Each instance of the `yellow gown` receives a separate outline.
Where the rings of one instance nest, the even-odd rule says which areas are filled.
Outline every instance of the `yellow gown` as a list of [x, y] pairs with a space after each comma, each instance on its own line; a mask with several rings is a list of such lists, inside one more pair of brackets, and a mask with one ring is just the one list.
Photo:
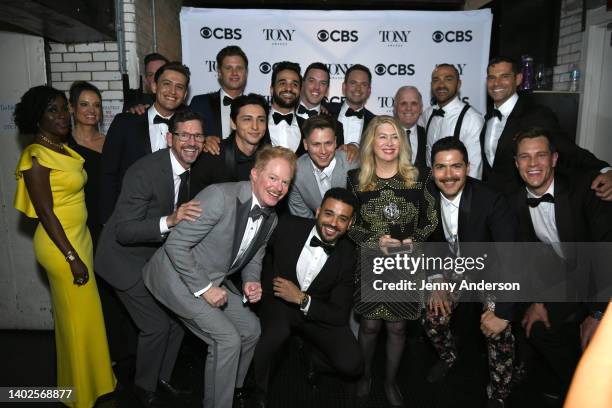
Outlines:
[[83, 168], [84, 160], [78, 153], [66, 146], [66, 151], [69, 155], [60, 154], [39, 144], [32, 144], [25, 148], [16, 169], [17, 187], [14, 203], [15, 208], [31, 218], [38, 218], [27, 191], [22, 173], [32, 167], [32, 157], [36, 158], [40, 165], [50, 169], [50, 183], [53, 200], [53, 210], [73, 247], [89, 270], [89, 282], [82, 286], [75, 286], [69, 264], [62, 253], [52, 241], [41, 223], [37, 226], [34, 236], [34, 250], [37, 260], [46, 270], [50, 285], [55, 331], [58, 387], [74, 387], [74, 401], [62, 401], [66, 406], [78, 408], [93, 407], [98, 397], [114, 391], [116, 381], [112, 370], [101, 305], [93, 270], [93, 257], [91, 236], [86, 226], [87, 215], [83, 188], [88, 177]]

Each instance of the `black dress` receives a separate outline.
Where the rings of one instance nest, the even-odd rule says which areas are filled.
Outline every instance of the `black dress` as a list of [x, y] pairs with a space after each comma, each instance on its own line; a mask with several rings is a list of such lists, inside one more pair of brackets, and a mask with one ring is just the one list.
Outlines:
[[[420, 172], [418, 181], [408, 188], [399, 174], [387, 179], [377, 178], [373, 189], [369, 191], [360, 191], [358, 178], [360, 169], [355, 169], [348, 172], [348, 189], [355, 195], [358, 205], [354, 226], [349, 231], [349, 237], [359, 246], [364, 249], [371, 249], [378, 248], [380, 236], [391, 234], [391, 222], [385, 214], [391, 208], [397, 217], [394, 222], [400, 227], [403, 236], [412, 238], [413, 242], [425, 242], [429, 236], [436, 229], [438, 222], [438, 217], [435, 205], [435, 199], [426, 187], [431, 176], [431, 172]], [[356, 287], [355, 300], [355, 311], [368, 319], [383, 319], [388, 321], [413, 320], [420, 316], [423, 300], [414, 298], [414, 302], [362, 302], [361, 297], [361, 261], [358, 266], [355, 276]]]

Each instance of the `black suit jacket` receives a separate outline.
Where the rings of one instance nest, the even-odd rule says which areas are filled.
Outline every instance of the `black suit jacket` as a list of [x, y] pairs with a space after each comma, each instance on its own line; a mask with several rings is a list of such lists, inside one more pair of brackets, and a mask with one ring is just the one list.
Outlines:
[[[567, 243], [596, 242], [612, 242], [612, 204], [599, 199], [590, 188], [590, 184], [596, 173], [590, 173], [577, 175], [571, 178], [556, 174], [554, 196], [555, 219], [560, 242]], [[597, 285], [597, 289], [609, 288], [611, 284], [608, 271], [610, 265], [604, 265], [605, 273], [599, 273], [602, 269], [595, 258], [592, 271], [581, 258], [575, 258], [585, 255], [583, 250], [576, 254], [572, 245], [562, 247], [565, 252], [568, 271], [568, 278], [572, 283], [571, 288], [581, 297], [592, 292], [593, 288], [588, 285]], [[518, 216], [518, 233], [520, 241], [533, 242], [538, 242], [528, 206], [526, 202], [527, 192], [525, 188], [521, 188], [514, 193], [511, 198], [511, 204]]]
[[200, 113], [204, 119], [204, 133], [207, 135], [215, 135], [222, 139], [222, 123], [220, 103], [220, 89], [219, 91], [194, 96], [191, 101], [189, 106], [192, 111]]
[[414, 164], [418, 169], [424, 169], [428, 167], [426, 161], [426, 135], [425, 130], [422, 126], [418, 125], [417, 128], [417, 141], [418, 145], [417, 148], [417, 152]]
[[[331, 116], [338, 120], [339, 114], [342, 107], [342, 103], [336, 102], [327, 102], [324, 106], [328, 111]], [[364, 122], [362, 130], [362, 135], [366, 130], [370, 122], [376, 115], [364, 107], [363, 109], [364, 115]], [[337, 145], [341, 146], [339, 139]], [[342, 140], [342, 144], [345, 142]], [[342, 123], [338, 121], [341, 124]]]
[[[311, 302], [306, 319], [336, 326], [344, 326], [348, 324], [349, 313], [352, 306], [353, 286], [353, 276], [356, 265], [356, 255], [354, 245], [344, 236], [337, 243], [334, 252], [330, 255], [317, 277], [313, 280], [306, 293], [311, 296]], [[262, 274], [263, 301], [276, 301], [272, 288], [272, 279], [277, 276], [290, 280], [299, 287], [296, 270], [298, 260], [307, 238], [315, 224], [315, 220], [302, 218], [289, 215], [280, 219], [277, 227], [269, 241]]]
[[559, 153], [559, 159], [557, 163], [557, 172], [567, 176], [577, 171], [592, 170], [600, 170], [609, 165], [605, 162], [601, 161], [588, 151], [579, 147], [564, 134], [560, 127], [555, 114], [548, 108], [534, 102], [527, 96], [521, 95], [509, 116], [498, 142], [493, 166], [491, 167], [487, 160], [484, 147], [486, 128], [486, 123], [480, 135], [483, 169], [483, 180], [497, 190], [508, 194], [513, 192], [518, 187], [523, 185], [515, 166], [514, 155], [514, 138], [517, 132], [533, 126], [544, 128], [550, 131]]
[[[477, 179], [468, 177], [460, 200], [458, 220], [458, 236], [460, 248], [462, 242], [472, 242], [476, 243], [483, 242], [517, 242], [517, 222], [515, 213], [511, 208], [502, 194], [495, 191]], [[509, 303], [497, 303], [496, 308], [496, 315], [511, 321], [513, 312], [513, 305]], [[443, 222], [439, 222], [437, 228], [430, 237], [429, 241], [446, 242], [443, 226]], [[440, 205], [441, 194], [436, 188], [435, 193], [438, 218], [442, 220]], [[462, 256], [466, 255], [462, 252]]]
[[127, 113], [120, 113], [113, 119], [106, 136], [101, 158], [100, 191], [100, 219], [102, 224], [106, 223], [112, 213], [120, 191], [123, 178], [127, 169], [140, 158], [152, 152], [149, 133], [148, 114], [138, 115]]

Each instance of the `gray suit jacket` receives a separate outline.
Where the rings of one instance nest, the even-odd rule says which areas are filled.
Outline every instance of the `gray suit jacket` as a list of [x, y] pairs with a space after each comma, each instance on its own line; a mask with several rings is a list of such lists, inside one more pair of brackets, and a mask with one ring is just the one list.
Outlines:
[[265, 218], [256, 236], [243, 256], [231, 265], [238, 251], [245, 230], [252, 201], [252, 190], [250, 181], [216, 184], [210, 186], [198, 193], [194, 199], [200, 201], [203, 212], [196, 222], [180, 222], [170, 234], [163, 247], [159, 248], [143, 269], [143, 277], [146, 286], [159, 301], [183, 318], [190, 319], [210, 305], [202, 299], [195, 297], [194, 293], [199, 291], [211, 283], [216, 286], [223, 284], [230, 290], [236, 293], [236, 289], [232, 282], [226, 279], [232, 273], [241, 272], [243, 282], [260, 281], [261, 266], [266, 244], [277, 222], [276, 214], [272, 212], [269, 217]]
[[174, 211], [174, 184], [169, 149], [164, 149], [139, 159], [127, 170], [116, 206], [111, 216], [103, 229], [99, 239], [94, 266], [96, 272], [117, 290], [127, 290], [138, 282], [142, 277], [142, 267], [162, 244], [165, 237], [160, 234], [159, 223], [161, 217], [169, 215]]
[[[316, 209], [319, 208], [323, 197], [320, 192], [313, 170], [313, 164], [308, 154], [304, 154], [298, 159], [295, 177], [290, 192], [288, 205], [291, 214], [305, 218], [315, 218]], [[347, 172], [351, 169], [359, 167], [359, 163], [356, 159], [350, 165], [347, 161], [345, 152], [337, 150], [335, 154], [336, 163], [332, 172], [331, 187], [341, 187], [346, 188], [347, 184]]]

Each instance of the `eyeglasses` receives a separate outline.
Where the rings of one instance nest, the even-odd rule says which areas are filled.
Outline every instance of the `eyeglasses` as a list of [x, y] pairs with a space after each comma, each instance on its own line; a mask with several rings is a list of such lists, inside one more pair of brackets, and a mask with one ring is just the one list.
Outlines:
[[196, 142], [204, 142], [206, 137], [205, 135], [200, 133], [196, 134], [189, 133], [183, 132], [173, 132], [172, 134], [178, 137], [180, 141], [184, 141], [182, 142], [188, 141], [193, 138]]

